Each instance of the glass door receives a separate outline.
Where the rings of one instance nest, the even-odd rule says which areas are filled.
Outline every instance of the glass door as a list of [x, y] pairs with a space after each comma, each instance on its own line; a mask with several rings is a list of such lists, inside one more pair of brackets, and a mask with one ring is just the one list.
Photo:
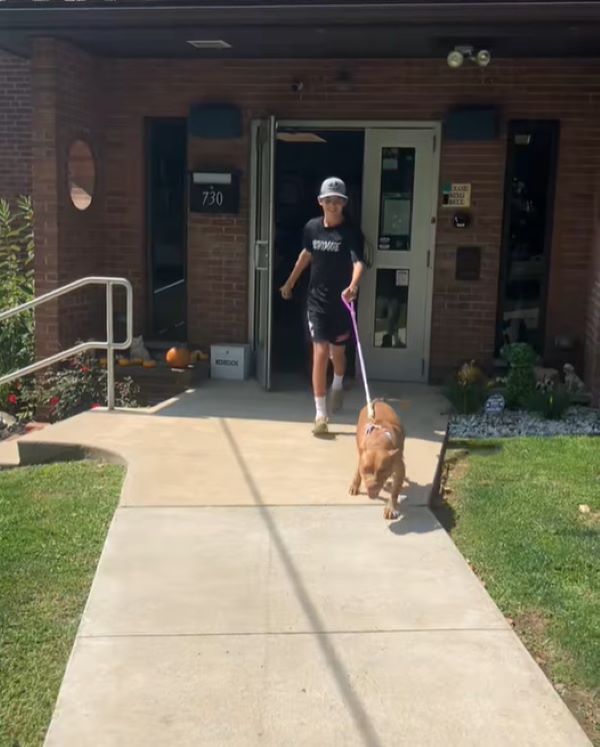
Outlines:
[[362, 284], [359, 305], [360, 332], [369, 375], [384, 380], [424, 381], [427, 377], [429, 324], [431, 305], [433, 253], [435, 221], [434, 178], [435, 172], [435, 133], [430, 130], [404, 130], [368, 129], [365, 140], [362, 225], [373, 265], [366, 273]]

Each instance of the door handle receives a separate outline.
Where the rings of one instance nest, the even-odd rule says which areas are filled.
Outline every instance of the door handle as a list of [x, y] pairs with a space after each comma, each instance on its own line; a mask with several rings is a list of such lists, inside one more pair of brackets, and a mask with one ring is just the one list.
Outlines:
[[267, 271], [269, 267], [269, 240], [255, 240], [255, 269], [259, 271]]

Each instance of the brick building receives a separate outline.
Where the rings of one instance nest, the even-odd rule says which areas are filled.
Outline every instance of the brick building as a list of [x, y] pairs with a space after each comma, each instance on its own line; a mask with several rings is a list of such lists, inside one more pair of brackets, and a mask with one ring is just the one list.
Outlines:
[[[372, 264], [358, 305], [370, 369], [385, 379], [436, 380], [468, 358], [490, 366], [504, 339], [530, 340], [550, 366], [572, 360], [598, 396], [600, 389], [600, 9], [595, 4], [462, 2], [312, 3], [150, 2], [146, 0], [22, 3], [0, 2], [0, 196], [32, 193], [35, 207], [37, 291], [42, 292], [89, 273], [129, 277], [135, 290], [135, 329], [149, 340], [184, 340], [193, 345], [249, 341], [255, 347], [260, 378], [301, 365], [302, 314], [300, 300], [286, 307], [275, 293], [299, 250], [301, 224], [315, 213], [314, 191], [320, 179], [335, 173], [349, 183], [353, 216], [362, 223]], [[81, 294], [39, 314], [37, 347], [45, 354], [95, 332], [105, 315], [99, 297]], [[457, 47], [465, 47], [461, 66], [451, 67], [446, 56]]]

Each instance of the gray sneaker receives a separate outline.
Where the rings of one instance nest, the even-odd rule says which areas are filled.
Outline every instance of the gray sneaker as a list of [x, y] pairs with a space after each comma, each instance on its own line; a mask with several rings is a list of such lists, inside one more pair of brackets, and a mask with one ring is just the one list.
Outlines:
[[312, 433], [316, 436], [324, 435], [328, 433], [328, 421], [326, 417], [319, 416], [315, 420], [313, 428]]
[[330, 397], [329, 406], [332, 413], [337, 413], [343, 408], [344, 393], [343, 389], [330, 389]]

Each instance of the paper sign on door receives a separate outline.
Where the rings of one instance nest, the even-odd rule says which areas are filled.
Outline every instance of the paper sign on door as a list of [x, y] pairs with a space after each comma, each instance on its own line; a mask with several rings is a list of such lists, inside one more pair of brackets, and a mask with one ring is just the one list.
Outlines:
[[408, 286], [409, 282], [409, 270], [396, 270], [396, 286], [404, 287]]

